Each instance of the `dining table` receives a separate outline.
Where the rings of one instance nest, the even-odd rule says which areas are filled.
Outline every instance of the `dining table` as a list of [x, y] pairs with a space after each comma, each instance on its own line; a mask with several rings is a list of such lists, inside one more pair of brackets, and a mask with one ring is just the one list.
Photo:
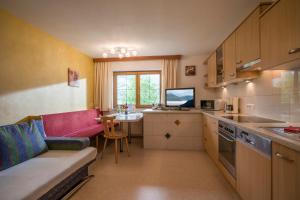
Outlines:
[[[116, 113], [109, 115], [111, 116], [115, 116], [115, 121], [120, 123], [121, 127], [121, 130], [124, 126], [124, 123], [127, 123], [128, 142], [130, 145], [131, 141], [131, 136], [132, 138], [131, 131], [131, 124], [134, 123], [141, 121], [143, 118], [143, 113], [139, 113], [137, 112], [135, 113], [127, 113], [129, 114], [121, 113]], [[121, 140], [120, 145], [120, 151], [123, 152], [123, 143]]]

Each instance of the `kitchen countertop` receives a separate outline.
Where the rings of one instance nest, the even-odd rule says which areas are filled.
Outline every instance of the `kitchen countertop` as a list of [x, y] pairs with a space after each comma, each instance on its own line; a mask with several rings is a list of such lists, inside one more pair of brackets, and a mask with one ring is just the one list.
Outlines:
[[182, 110], [171, 110], [173, 109], [167, 110], [158, 110], [150, 109], [146, 109], [141, 112], [143, 113], [168, 113], [166, 114], [171, 113], [187, 114], [199, 114], [203, 113], [203, 111], [199, 109]]
[[273, 141], [288, 147], [297, 151], [300, 152], [300, 141], [281, 136], [263, 128], [264, 127], [282, 127], [295, 126], [299, 127], [300, 123], [244, 123], [233, 121], [229, 119], [223, 118], [222, 116], [230, 115], [241, 116], [246, 116], [248, 115], [240, 114], [227, 114], [222, 111], [204, 111], [202, 110], [201, 112], [206, 115], [225, 122], [233, 124], [240, 128], [247, 130], [245, 131], [250, 131], [253, 133], [263, 136], [272, 140]]

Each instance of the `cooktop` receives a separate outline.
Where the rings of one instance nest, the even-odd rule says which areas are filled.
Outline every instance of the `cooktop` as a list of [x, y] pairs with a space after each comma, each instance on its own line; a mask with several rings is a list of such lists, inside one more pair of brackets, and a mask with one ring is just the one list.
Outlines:
[[254, 116], [240, 116], [228, 115], [226, 116], [221, 116], [224, 118], [238, 122], [245, 123], [283, 123], [285, 122], [281, 121], [265, 118]]

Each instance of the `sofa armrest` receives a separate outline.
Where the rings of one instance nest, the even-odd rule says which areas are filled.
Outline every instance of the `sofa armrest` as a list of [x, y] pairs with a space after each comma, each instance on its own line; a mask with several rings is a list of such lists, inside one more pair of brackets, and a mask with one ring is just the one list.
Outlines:
[[90, 141], [88, 137], [46, 137], [45, 140], [49, 150], [81, 150], [89, 146], [90, 145]]

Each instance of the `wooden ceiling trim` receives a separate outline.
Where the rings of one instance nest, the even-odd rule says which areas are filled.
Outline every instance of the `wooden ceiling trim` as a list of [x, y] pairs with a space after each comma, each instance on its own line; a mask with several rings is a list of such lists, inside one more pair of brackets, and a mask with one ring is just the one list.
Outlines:
[[115, 62], [132, 61], [137, 61], [150, 60], [154, 60], [171, 59], [181, 59], [182, 56], [180, 55], [164, 55], [160, 56], [136, 56], [132, 57], [116, 58], [117, 57], [111, 58], [94, 58], [93, 61], [96, 62]]

